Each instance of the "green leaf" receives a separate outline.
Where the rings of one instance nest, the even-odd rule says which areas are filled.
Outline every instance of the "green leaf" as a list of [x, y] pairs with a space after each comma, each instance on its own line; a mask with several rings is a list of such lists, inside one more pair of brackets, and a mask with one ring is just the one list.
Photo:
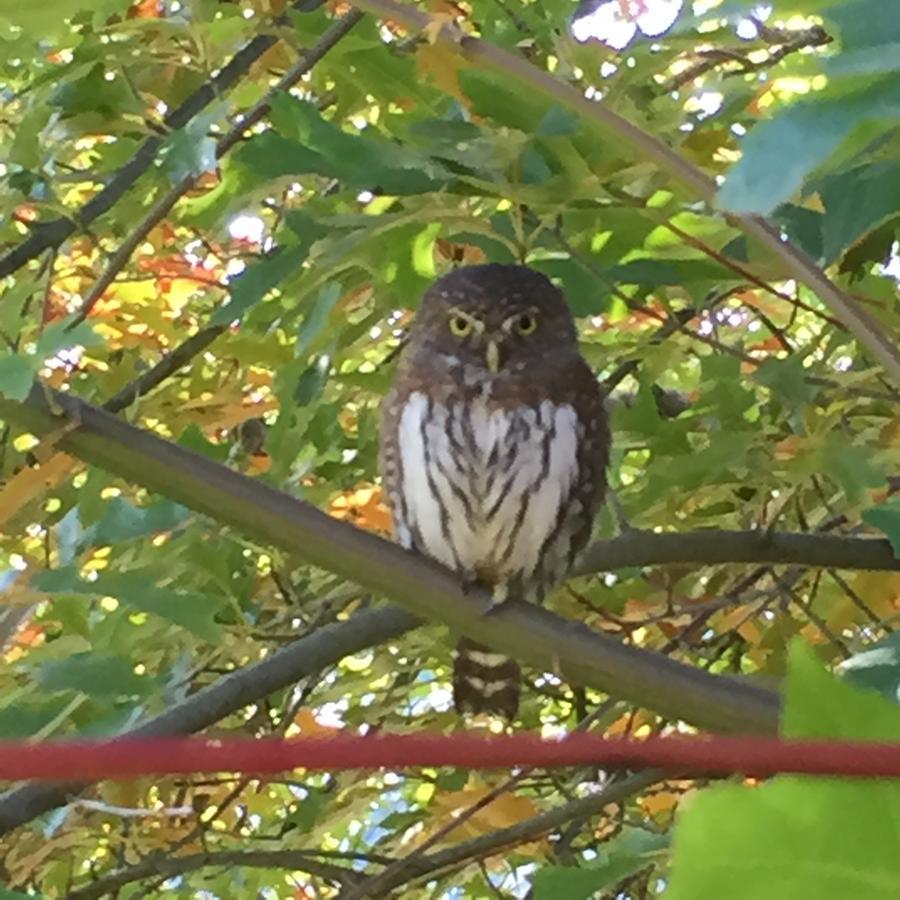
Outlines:
[[81, 322], [72, 327], [70, 318], [49, 324], [43, 331], [38, 339], [35, 349], [35, 355], [41, 360], [54, 356], [62, 350], [77, 346], [91, 347], [102, 346], [103, 340], [94, 330], [93, 326], [87, 322]]
[[17, 354], [0, 356], [0, 394], [12, 400], [24, 401], [29, 394], [34, 380], [34, 374], [33, 361], [27, 357]]
[[271, 256], [248, 266], [245, 271], [235, 278], [230, 290], [230, 299], [214, 313], [211, 320], [212, 324], [222, 325], [239, 319], [292, 273], [298, 270], [306, 255], [306, 249], [298, 246], [282, 248]]
[[437, 274], [435, 269], [433, 248], [436, 240], [443, 226], [439, 222], [429, 224], [418, 233], [414, 238], [411, 245], [412, 265], [417, 274], [426, 278], [434, 278]]
[[107, 70], [103, 64], [98, 62], [89, 69], [86, 74], [76, 79], [64, 80], [55, 88], [48, 100], [49, 105], [57, 107], [64, 118], [80, 115], [89, 115], [104, 123], [120, 117], [125, 113], [144, 114], [144, 106], [121, 73], [110, 70], [111, 78], [107, 78]]
[[[800, 738], [830, 738], [854, 740], [900, 741], [900, 708], [872, 692], [859, 689], [827, 672], [808, 645], [797, 639], [791, 646], [789, 671], [786, 687], [782, 726], [785, 736]], [[893, 786], [900, 796], [900, 785], [895, 782]]]
[[853, 245], [874, 228], [896, 215], [900, 206], [900, 164], [892, 162], [881, 162], [856, 168], [825, 179], [817, 189], [826, 212], [822, 220], [823, 254], [826, 264], [839, 259], [847, 248]]
[[753, 374], [754, 380], [767, 387], [787, 401], [790, 405], [799, 406], [809, 401], [815, 395], [815, 390], [807, 381], [807, 371], [804, 367], [801, 357], [795, 355], [784, 359], [771, 358], [762, 363]]
[[667, 846], [668, 840], [667, 836], [632, 828], [627, 828], [612, 841], [604, 845], [600, 858], [582, 866], [545, 866], [536, 872], [533, 882], [534, 900], [589, 900], [602, 890], [610, 888], [652, 863], [654, 855]]
[[194, 118], [186, 125], [169, 136], [162, 151], [163, 164], [173, 183], [177, 183], [186, 177], [198, 176], [206, 172], [215, 171], [217, 166], [217, 142], [210, 132], [211, 126], [220, 119], [223, 109], [217, 104], [202, 114]]
[[546, 112], [536, 127], [534, 134], [538, 137], [548, 137], [569, 136], [577, 133], [580, 123], [580, 118], [574, 113], [569, 110], [554, 104]]
[[155, 685], [152, 679], [135, 673], [133, 663], [120, 656], [95, 652], [73, 654], [65, 659], [44, 662], [37, 671], [35, 676], [43, 688], [52, 691], [75, 690], [94, 697], [132, 695], [146, 695], [154, 690]]
[[865, 496], [867, 489], [879, 487], [884, 483], [885, 473], [883, 466], [873, 461], [871, 451], [866, 447], [856, 445], [840, 434], [831, 434], [825, 443], [823, 461], [826, 473], [834, 479], [841, 486], [850, 502], [855, 503], [861, 501]]
[[895, 557], [900, 558], [900, 500], [894, 499], [879, 506], [870, 508], [864, 511], [862, 517], [866, 523], [884, 532], [891, 544]]
[[45, 900], [45, 894], [41, 893], [29, 893], [27, 894], [10, 890], [4, 887], [0, 886], [0, 900]]
[[830, 76], [897, 71], [900, 67], [900, 20], [893, 9], [880, 0], [845, 0], [841, 3], [834, 2], [824, 13], [826, 20], [836, 26], [840, 33], [841, 52], [825, 61], [825, 71]]
[[857, 127], [869, 122], [889, 121], [900, 116], [900, 78], [884, 77], [850, 93], [840, 87], [826, 89], [814, 97], [796, 102], [770, 120], [756, 125], [743, 141], [741, 159], [730, 171], [719, 193], [719, 203], [727, 209], [739, 212], [767, 214], [792, 196], [800, 187], [808, 174], [828, 159]]
[[[900, 785], [895, 781], [780, 777], [760, 787], [726, 786], [702, 791], [678, 819], [667, 900], [698, 900], [727, 897], [731, 900], [814, 897], [818, 900], [877, 900], [900, 895], [900, 858], [896, 851], [900, 837]], [[784, 717], [784, 732], [791, 737], [893, 740], [900, 738], [900, 709], [875, 694], [858, 690], [826, 673], [806, 644], [797, 641], [792, 648]]]
[[307, 355], [311, 349], [318, 345], [320, 337], [328, 324], [330, 316], [342, 294], [342, 286], [336, 282], [330, 282], [322, 287], [306, 313], [299, 329], [294, 347], [294, 355], [299, 358]]
[[102, 518], [87, 530], [81, 542], [81, 547], [111, 545], [136, 538], [171, 531], [186, 521], [191, 514], [187, 508], [169, 500], [162, 500], [144, 507], [136, 506], [121, 498], [115, 496], [105, 504], [105, 510]]
[[623, 879], [639, 870], [646, 862], [638, 860], [618, 860], [604, 865], [579, 867], [565, 866], [545, 866], [536, 872], [533, 881], [533, 892], [534, 900], [591, 900], [599, 890], [613, 887]]
[[50, 593], [68, 593], [114, 597], [122, 603], [138, 611], [152, 613], [188, 629], [205, 640], [216, 641], [221, 630], [213, 618], [225, 602], [224, 597], [207, 595], [194, 592], [181, 592], [157, 586], [154, 572], [134, 568], [127, 572], [104, 572], [91, 582], [82, 580], [74, 566], [39, 573], [31, 580], [35, 588]]
[[58, 695], [50, 696], [44, 695], [38, 700], [30, 700], [26, 702], [18, 702], [0, 709], [0, 739], [11, 740], [30, 737], [42, 731], [66, 712], [72, 698]]
[[858, 687], [873, 690], [895, 703], [900, 702], [900, 634], [895, 633], [845, 660], [838, 666], [838, 671], [847, 682]]

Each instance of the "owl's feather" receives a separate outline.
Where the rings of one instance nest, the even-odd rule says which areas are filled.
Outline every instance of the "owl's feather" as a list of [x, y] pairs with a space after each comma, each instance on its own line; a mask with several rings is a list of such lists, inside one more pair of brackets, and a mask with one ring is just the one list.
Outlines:
[[[595, 377], [578, 351], [573, 320], [561, 293], [542, 275], [524, 267], [491, 265], [458, 270], [437, 282], [425, 295], [392, 389], [384, 402], [382, 425], [382, 477], [400, 542], [513, 599], [539, 600], [563, 578], [589, 536], [592, 519], [604, 492], [609, 435], [601, 394]], [[473, 642], [463, 639], [455, 662], [454, 691], [458, 708], [514, 713], [518, 695], [518, 665]], [[482, 325], [464, 342], [446, 326], [455, 309], [471, 315]], [[533, 336], [514, 335], [506, 324], [521, 311], [538, 320]], [[503, 342], [499, 372], [485, 361], [484, 345], [487, 340]]]

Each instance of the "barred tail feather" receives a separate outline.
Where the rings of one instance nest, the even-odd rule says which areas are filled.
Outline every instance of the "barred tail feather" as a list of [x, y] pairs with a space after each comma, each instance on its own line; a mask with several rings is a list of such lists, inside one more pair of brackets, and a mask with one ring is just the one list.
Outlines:
[[462, 638], [457, 642], [453, 674], [453, 690], [454, 704], [458, 712], [474, 714], [489, 713], [501, 716], [509, 721], [515, 717], [518, 707], [521, 688], [521, 671], [519, 665], [512, 659], [496, 652], [468, 638]]

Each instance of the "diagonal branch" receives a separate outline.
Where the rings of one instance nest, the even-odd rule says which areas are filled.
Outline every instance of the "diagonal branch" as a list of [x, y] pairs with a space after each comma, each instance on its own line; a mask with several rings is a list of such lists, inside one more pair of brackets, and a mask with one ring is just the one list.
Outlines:
[[634, 567], [669, 564], [715, 565], [725, 563], [786, 564], [820, 568], [839, 568], [857, 570], [900, 571], [900, 559], [894, 555], [889, 541], [885, 539], [818, 534], [769, 532], [764, 530], [730, 531], [714, 529], [684, 533], [661, 533], [631, 530], [611, 540], [598, 541], [589, 548], [578, 563], [577, 575]]
[[98, 900], [119, 890], [125, 886], [147, 878], [158, 877], [169, 879], [204, 868], [254, 868], [281, 869], [306, 872], [340, 885], [352, 885], [358, 883], [364, 875], [348, 867], [323, 861], [314, 851], [294, 850], [235, 850], [214, 852], [208, 851], [179, 856], [160, 854], [110, 873], [83, 887], [67, 893], [68, 900]]
[[578, 798], [505, 828], [492, 831], [486, 834], [420, 857], [410, 857], [408, 866], [383, 880], [377, 875], [368, 882], [371, 887], [377, 883], [377, 893], [372, 894], [364, 881], [359, 887], [348, 887], [338, 896], [348, 900], [358, 897], [385, 897], [387, 892], [412, 880], [433, 875], [443, 870], [489, 857], [505, 849], [531, 841], [572, 821], [600, 814], [609, 805], [619, 803], [661, 779], [661, 774], [655, 770], [645, 770], [627, 777], [613, 781], [602, 790], [583, 798]]
[[[485, 591], [463, 590], [455, 576], [437, 564], [323, 513], [319, 509], [137, 428], [72, 397], [35, 386], [26, 404], [0, 400], [0, 415], [40, 435], [59, 431], [66, 418], [73, 427], [64, 428], [59, 445], [82, 459], [178, 501], [221, 522], [393, 600], [415, 615], [440, 621], [538, 668], [557, 671], [570, 682], [595, 686], [674, 719], [684, 719], [704, 728], [725, 731], [773, 731], [777, 725], [778, 701], [773, 693], [726, 676], [713, 676], [658, 654], [621, 644], [614, 639], [526, 604], [509, 604], [488, 617], [483, 614], [491, 602]], [[54, 416], [48, 398], [64, 416]]]
[[[434, 18], [414, 7], [389, 0], [353, 0], [354, 6], [415, 31], [425, 31], [431, 41], [438, 41], [469, 59], [495, 69], [519, 83], [523, 90], [534, 91], [567, 107], [584, 119], [598, 124], [612, 132], [645, 158], [654, 162], [708, 203], [714, 206], [718, 188], [711, 178], [660, 140], [622, 117], [601, 101], [587, 98], [572, 86], [524, 59], [484, 40], [465, 35], [459, 28], [443, 19]], [[727, 218], [780, 259], [790, 275], [803, 282], [830, 306], [859, 341], [884, 366], [886, 373], [900, 384], [900, 348], [879, 323], [855, 300], [835, 285], [806, 253], [783, 239], [778, 227], [762, 216], [748, 214], [728, 213]]]

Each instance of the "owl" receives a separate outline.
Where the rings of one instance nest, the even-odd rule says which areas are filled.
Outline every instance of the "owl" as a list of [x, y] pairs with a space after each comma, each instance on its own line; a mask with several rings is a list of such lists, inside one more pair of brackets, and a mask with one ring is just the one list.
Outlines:
[[[383, 486], [399, 543], [450, 567], [466, 583], [479, 583], [491, 591], [495, 602], [522, 600], [538, 602], [566, 576], [590, 534], [592, 521], [605, 492], [610, 435], [603, 399], [596, 377], [579, 352], [574, 321], [563, 294], [541, 273], [520, 265], [490, 264], [459, 268], [440, 279], [424, 294], [391, 388], [383, 403], [380, 443]], [[512, 720], [518, 708], [521, 675], [518, 663], [465, 637], [456, 647], [453, 680], [454, 704], [460, 713], [493, 713]]]

